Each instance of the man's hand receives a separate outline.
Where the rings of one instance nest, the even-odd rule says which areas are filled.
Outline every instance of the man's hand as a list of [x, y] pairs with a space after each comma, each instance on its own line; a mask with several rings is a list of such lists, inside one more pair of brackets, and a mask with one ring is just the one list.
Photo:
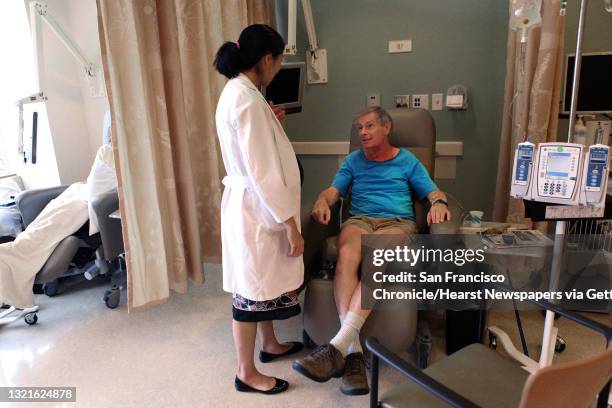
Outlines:
[[328, 225], [331, 216], [331, 212], [330, 208], [325, 199], [318, 199], [315, 203], [311, 212], [312, 217], [319, 223], [324, 225]]
[[280, 121], [284, 120], [284, 119], [286, 115], [285, 109], [282, 107], [276, 107], [273, 102], [274, 101], [268, 101], [270, 106], [278, 120]]
[[321, 192], [316, 200], [310, 215], [319, 223], [324, 225], [328, 225], [330, 221], [331, 217], [331, 208], [340, 198], [340, 193], [336, 188], [332, 186]]
[[447, 220], [451, 221], [451, 214], [448, 208], [445, 204], [441, 203], [434, 203], [431, 208], [427, 215], [427, 221], [428, 225], [435, 224], [443, 222]]

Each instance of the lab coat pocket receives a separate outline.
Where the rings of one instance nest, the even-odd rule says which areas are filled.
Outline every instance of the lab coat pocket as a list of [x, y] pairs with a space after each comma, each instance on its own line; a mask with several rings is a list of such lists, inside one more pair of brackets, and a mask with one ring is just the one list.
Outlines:
[[270, 212], [256, 194], [256, 192], [251, 189], [247, 189], [245, 193], [245, 204], [247, 212], [251, 214], [254, 222], [263, 226], [266, 230], [273, 231], [280, 231], [284, 230], [284, 224], [276, 222], [276, 221]]

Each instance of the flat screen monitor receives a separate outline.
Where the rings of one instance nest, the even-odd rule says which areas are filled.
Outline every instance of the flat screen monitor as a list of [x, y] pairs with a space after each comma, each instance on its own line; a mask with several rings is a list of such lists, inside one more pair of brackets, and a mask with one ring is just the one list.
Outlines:
[[[586, 53], [582, 55], [577, 106], [577, 112], [582, 113], [608, 113], [612, 112], [612, 52], [602, 52], [600, 53]], [[568, 54], [566, 62], [566, 73], [564, 87], [563, 112], [569, 114], [571, 107], [571, 99], [575, 61], [575, 54]]]
[[262, 90], [266, 100], [271, 101], [276, 105], [284, 107], [287, 114], [301, 112], [302, 108], [302, 100], [305, 72], [305, 63], [299, 62], [297, 63], [283, 63], [280, 70], [270, 84]]

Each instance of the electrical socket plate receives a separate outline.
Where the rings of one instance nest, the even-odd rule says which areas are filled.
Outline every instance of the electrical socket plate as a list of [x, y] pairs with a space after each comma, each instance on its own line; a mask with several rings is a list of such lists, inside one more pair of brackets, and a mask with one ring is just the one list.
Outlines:
[[428, 110], [429, 108], [429, 98], [428, 94], [413, 94], [411, 103], [412, 101], [411, 107], [414, 108], [420, 108]]
[[443, 110], [444, 98], [444, 94], [440, 93], [435, 93], [437, 94], [432, 94], [432, 111], [439, 111]]
[[411, 39], [404, 39], [406, 40], [401, 40], [389, 41], [388, 44], [388, 53], [402, 53], [411, 52], [412, 50], [412, 43]]
[[380, 94], [377, 93], [367, 94], [367, 100], [366, 105], [367, 107], [380, 106]]

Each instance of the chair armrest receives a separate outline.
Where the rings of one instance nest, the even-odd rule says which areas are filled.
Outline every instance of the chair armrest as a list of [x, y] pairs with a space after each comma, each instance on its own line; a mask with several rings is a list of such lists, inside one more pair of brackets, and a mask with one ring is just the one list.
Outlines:
[[426, 390], [453, 407], [464, 408], [478, 408], [479, 406], [439, 382], [417, 368], [412, 366], [379, 343], [377, 339], [369, 336], [366, 340], [366, 347], [372, 354], [372, 374], [371, 407], [378, 407], [378, 360], [381, 359], [389, 365], [400, 372], [403, 376], [408, 378], [413, 381]]
[[91, 205], [97, 219], [101, 237], [104, 259], [111, 261], [124, 252], [123, 238], [122, 233], [121, 220], [111, 218], [108, 216], [119, 208], [119, 200], [117, 190], [115, 189], [97, 196], [92, 201]]
[[28, 190], [21, 193], [14, 199], [21, 214], [24, 225], [26, 227], [36, 218], [48, 203], [66, 190], [69, 186], [65, 185], [56, 187], [49, 188]]
[[448, 208], [451, 214], [451, 220], [447, 221], [437, 224], [432, 224], [430, 227], [430, 234], [456, 234], [459, 232], [462, 214], [463, 214], [463, 208], [457, 199], [447, 194], [448, 204]]
[[314, 275], [318, 272], [322, 265], [326, 238], [338, 234], [340, 227], [340, 211], [341, 205], [338, 201], [331, 209], [331, 218], [328, 225], [323, 225], [314, 220], [310, 215], [312, 206], [305, 206], [301, 215], [301, 231], [305, 244], [303, 259], [305, 272], [303, 288]]

